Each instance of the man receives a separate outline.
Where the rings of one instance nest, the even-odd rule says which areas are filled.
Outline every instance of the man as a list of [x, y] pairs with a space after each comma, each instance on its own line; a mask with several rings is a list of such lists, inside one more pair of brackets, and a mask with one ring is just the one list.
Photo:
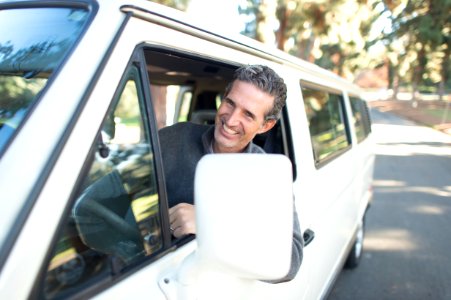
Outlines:
[[[263, 149], [252, 143], [254, 137], [271, 129], [276, 124], [286, 100], [286, 86], [283, 80], [269, 67], [260, 65], [251, 65], [242, 67], [236, 70], [233, 81], [226, 88], [224, 97], [216, 114], [214, 126], [202, 125], [191, 123], [178, 123], [160, 130], [160, 137], [169, 203], [169, 215], [172, 234], [176, 238], [196, 233], [195, 214], [193, 195], [194, 183], [194, 176], [196, 165], [203, 155], [211, 153], [264, 153]], [[299, 226], [296, 210], [294, 210], [294, 229], [293, 238], [292, 261], [290, 270], [286, 277], [277, 282], [287, 281], [294, 278], [300, 266], [302, 259], [303, 242]]]

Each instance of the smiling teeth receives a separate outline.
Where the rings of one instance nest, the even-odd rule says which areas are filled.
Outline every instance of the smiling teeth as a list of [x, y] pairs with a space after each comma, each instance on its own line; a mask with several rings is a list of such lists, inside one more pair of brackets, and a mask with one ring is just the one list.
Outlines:
[[224, 124], [223, 127], [224, 130], [229, 134], [233, 135], [237, 134], [237, 132], [231, 129]]

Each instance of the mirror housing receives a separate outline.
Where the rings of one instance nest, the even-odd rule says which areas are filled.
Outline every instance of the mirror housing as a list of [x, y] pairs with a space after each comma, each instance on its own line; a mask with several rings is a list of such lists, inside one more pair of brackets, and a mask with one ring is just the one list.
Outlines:
[[290, 160], [286, 156], [275, 154], [211, 154], [203, 157], [198, 164], [195, 177], [195, 197], [197, 237], [198, 248], [196, 253], [197, 261], [203, 266], [210, 270], [218, 270], [222, 273], [244, 279], [269, 280], [276, 280], [283, 277], [288, 273], [291, 262], [293, 227], [293, 208], [292, 168]]

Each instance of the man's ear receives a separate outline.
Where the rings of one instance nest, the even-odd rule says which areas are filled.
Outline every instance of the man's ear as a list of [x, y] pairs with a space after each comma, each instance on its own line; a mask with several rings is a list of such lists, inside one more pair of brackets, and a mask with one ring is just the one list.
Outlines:
[[265, 122], [258, 132], [258, 134], [260, 134], [268, 131], [273, 128], [277, 121], [278, 120], [273, 119], [269, 119], [265, 121]]

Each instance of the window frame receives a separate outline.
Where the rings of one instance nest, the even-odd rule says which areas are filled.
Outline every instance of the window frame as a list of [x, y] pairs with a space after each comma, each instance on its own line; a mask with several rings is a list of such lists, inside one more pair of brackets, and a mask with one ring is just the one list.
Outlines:
[[145, 49], [149, 46], [143, 44], [136, 46], [132, 59], [141, 66], [139, 67], [143, 96], [145, 101], [144, 106], [147, 119], [145, 126], [151, 126], [147, 128], [154, 155], [154, 163], [157, 176], [157, 188], [160, 201], [160, 218], [163, 241], [162, 253], [171, 247], [171, 240], [172, 234], [170, 230], [169, 211], [163, 165], [161, 151], [158, 138], [158, 128], [157, 119], [153, 105], [152, 96], [150, 88], [150, 81], [147, 70], [147, 64], [144, 53]]
[[292, 133], [288, 114], [287, 103], [283, 109], [282, 108], [281, 116], [279, 120], [281, 124], [282, 142], [283, 143], [284, 155], [288, 157], [292, 164], [293, 183], [297, 178], [297, 168], [294, 148], [293, 144]]
[[[328, 155], [322, 159], [318, 158], [317, 151], [315, 148], [313, 141], [313, 136], [311, 133], [310, 124], [308, 127], [310, 137], [315, 168], [319, 169], [333, 161], [351, 149], [353, 145], [351, 137], [350, 128], [349, 118], [346, 112], [346, 107], [345, 98], [342, 92], [338, 90], [331, 87], [324, 86], [302, 80], [300, 80], [300, 88], [302, 95], [302, 100], [304, 108], [304, 113], [307, 113], [305, 109], [306, 105], [304, 95], [304, 89], [326, 93], [328, 95], [332, 95], [336, 96], [338, 100], [339, 114], [343, 124], [344, 128], [344, 136], [347, 142], [347, 146], [333, 152]], [[308, 115], [306, 117], [308, 122], [309, 120]]]

